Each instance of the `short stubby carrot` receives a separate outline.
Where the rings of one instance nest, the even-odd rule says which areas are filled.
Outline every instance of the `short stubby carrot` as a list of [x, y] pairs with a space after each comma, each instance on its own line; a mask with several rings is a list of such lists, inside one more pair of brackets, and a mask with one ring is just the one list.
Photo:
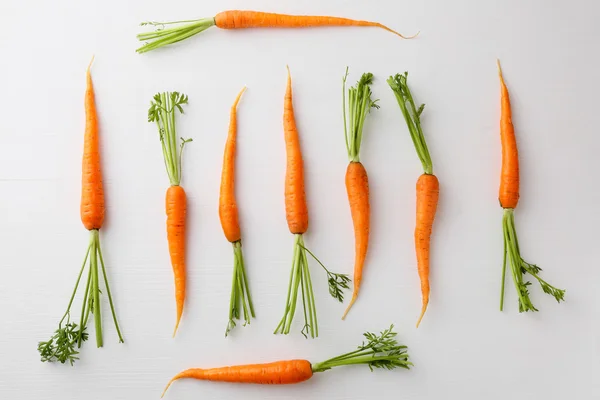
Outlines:
[[366, 169], [360, 161], [360, 148], [362, 143], [363, 129], [366, 117], [372, 108], [379, 108], [376, 100], [372, 100], [370, 86], [373, 80], [373, 73], [364, 73], [356, 85], [348, 89], [348, 114], [346, 110], [346, 82], [348, 74], [347, 68], [343, 80], [343, 99], [342, 103], [344, 123], [344, 131], [346, 146], [349, 162], [346, 172], [345, 181], [353, 224], [355, 240], [354, 285], [351, 299], [342, 317], [344, 319], [357, 299], [362, 279], [364, 266], [368, 249], [370, 230], [370, 199], [368, 177]]
[[504, 211], [503, 224], [504, 252], [501, 283], [500, 311], [503, 311], [507, 255], [518, 296], [519, 312], [539, 311], [531, 302], [528, 289], [530, 282], [524, 279], [525, 274], [529, 274], [538, 281], [544, 293], [551, 295], [559, 302], [564, 300], [565, 290], [559, 289], [549, 284], [539, 276], [541, 269], [536, 265], [528, 263], [521, 257], [519, 244], [514, 221], [514, 210], [518, 204], [520, 184], [519, 177], [519, 163], [517, 146], [512, 118], [512, 114], [509, 93], [503, 77], [499, 61], [497, 61], [500, 82], [501, 100], [500, 134], [502, 149], [502, 162], [499, 193], [499, 202]]
[[154, 96], [148, 111], [148, 121], [156, 123], [158, 130], [165, 164], [171, 187], [167, 188], [165, 205], [167, 218], [166, 227], [170, 258], [174, 275], [176, 308], [176, 319], [173, 337], [177, 332], [183, 312], [186, 293], [186, 223], [187, 203], [185, 190], [180, 186], [182, 173], [181, 162], [182, 155], [185, 144], [193, 140], [181, 138], [179, 144], [177, 140], [175, 117], [176, 110], [183, 114], [182, 105], [188, 104], [188, 97], [178, 92], [162, 92]]
[[242, 249], [240, 228], [237, 203], [235, 193], [235, 173], [237, 130], [237, 106], [246, 88], [244, 87], [238, 94], [231, 108], [229, 130], [225, 147], [220, 190], [219, 205], [219, 215], [224, 234], [228, 241], [232, 243], [234, 252], [234, 264], [228, 323], [225, 334], [226, 336], [236, 325], [235, 320], [240, 320], [240, 309], [243, 309], [244, 321], [244, 326], [250, 323], [250, 319], [255, 317], [254, 307], [248, 285]]
[[[136, 38], [147, 43], [135, 51], [142, 53], [181, 41], [204, 31], [213, 26], [223, 29], [272, 28], [297, 28], [320, 27], [374, 27], [383, 29], [405, 39], [410, 39], [418, 35], [405, 36], [378, 22], [351, 19], [331, 16], [293, 15], [244, 10], [231, 10], [218, 13], [215, 17], [186, 21], [162, 22], [143, 22], [142, 26], [148, 25], [156, 27], [157, 31], [138, 34]], [[167, 25], [178, 24], [173, 28], [167, 28]]]
[[[90, 231], [90, 241], [66, 311], [59, 323], [58, 328], [49, 341], [37, 343], [42, 362], [68, 362], [72, 365], [78, 358], [78, 349], [88, 338], [87, 323], [91, 312], [94, 317], [94, 323], [97, 347], [103, 347], [103, 337], [100, 294], [102, 293], [100, 286], [100, 273], [102, 275], [114, 323], [120, 342], [124, 341], [118, 324], [101, 249], [99, 231], [103, 224], [105, 213], [104, 194], [100, 159], [98, 120], [95, 99], [95, 94], [90, 71], [93, 58], [86, 71], [86, 87], [84, 103], [86, 117], [82, 169], [82, 187], [81, 192], [80, 215], [84, 227]], [[81, 312], [80, 323], [71, 322], [71, 308], [89, 258], [89, 265], [88, 273]]]
[[308, 380], [316, 373], [325, 371], [339, 366], [365, 364], [372, 368], [384, 368], [390, 370], [397, 368], [409, 369], [412, 365], [405, 346], [398, 344], [393, 326], [377, 334], [366, 332], [364, 335], [367, 340], [357, 350], [314, 364], [302, 359], [285, 360], [268, 363], [243, 365], [205, 369], [193, 368], [182, 371], [173, 377], [168, 383], [161, 396], [162, 398], [173, 382], [177, 380], [189, 378], [198, 380], [254, 384], [294, 384]]
[[431, 159], [421, 126], [420, 117], [424, 109], [424, 104], [417, 108], [414, 102], [412, 94], [407, 83], [407, 71], [403, 74], [398, 74], [389, 77], [388, 82], [396, 97], [406, 123], [418, 156], [422, 164], [424, 173], [418, 179], [416, 187], [416, 221], [414, 235], [418, 274], [421, 282], [422, 305], [421, 310], [416, 326], [420, 325], [428, 306], [430, 294], [430, 240], [439, 198], [439, 183], [437, 178], [433, 173], [433, 168]]
[[301, 290], [305, 323], [301, 334], [314, 338], [318, 336], [318, 326], [315, 301], [310, 273], [308, 265], [307, 253], [317, 260], [327, 273], [330, 294], [341, 301], [342, 297], [341, 289], [347, 286], [348, 278], [343, 275], [332, 273], [304, 246], [303, 234], [308, 230], [308, 212], [305, 193], [304, 168], [300, 143], [295, 120], [292, 98], [292, 83], [289, 67], [284, 102], [283, 125], [286, 150], [286, 169], [284, 190], [286, 218], [290, 232], [294, 235], [294, 253], [284, 314], [274, 333], [288, 334], [295, 314], [299, 287]]

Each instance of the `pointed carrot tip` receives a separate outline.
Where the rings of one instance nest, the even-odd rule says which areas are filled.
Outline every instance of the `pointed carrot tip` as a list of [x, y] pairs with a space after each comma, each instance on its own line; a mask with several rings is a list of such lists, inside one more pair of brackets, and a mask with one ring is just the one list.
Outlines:
[[346, 320], [345, 319], [348, 313], [352, 307], [355, 302], [357, 298], [357, 295], [353, 294], [353, 295], [349, 304], [344, 313], [342, 317], [342, 320]]
[[173, 381], [173, 379], [169, 381], [169, 382], [163, 391], [161, 395], [161, 398], [163, 398]]
[[89, 73], [92, 65], [94, 61], [95, 57], [95, 55], [92, 55], [92, 57], [89, 63], [86, 71], [88, 72], [86, 73]]
[[172, 337], [175, 338], [176, 334], [178, 330], [178, 328], [180, 321], [180, 317], [178, 317]]
[[422, 320], [427, 309], [428, 303], [428, 301], [423, 303], [421, 313], [418, 320], [416, 324], [416, 328], [418, 328]]
[[500, 61], [501, 60], [497, 59], [497, 65], [499, 74], [502, 78], [502, 71]]

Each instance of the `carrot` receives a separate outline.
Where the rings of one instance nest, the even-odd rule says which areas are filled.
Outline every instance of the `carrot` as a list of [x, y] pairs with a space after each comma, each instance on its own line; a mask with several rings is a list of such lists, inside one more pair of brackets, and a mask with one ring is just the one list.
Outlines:
[[368, 365], [370, 369], [377, 368], [393, 369], [398, 368], [410, 369], [413, 364], [409, 361], [409, 357], [405, 346], [398, 344], [392, 324], [389, 328], [377, 334], [366, 332], [364, 335], [367, 341], [362, 343], [357, 350], [314, 364], [302, 359], [286, 360], [268, 363], [233, 366], [207, 369], [194, 368], [185, 370], [174, 376], [168, 383], [161, 396], [162, 398], [173, 382], [180, 379], [189, 378], [200, 380], [241, 383], [264, 384], [292, 384], [302, 382], [311, 378], [314, 373], [322, 372], [339, 366], [364, 364]]
[[185, 144], [193, 140], [181, 138], [181, 143], [177, 146], [177, 138], [175, 120], [175, 111], [183, 112], [182, 104], [188, 104], [188, 97], [178, 92], [163, 92], [155, 95], [148, 111], [148, 121], [157, 123], [165, 164], [170, 183], [170, 186], [166, 192], [167, 236], [169, 247], [169, 252], [174, 275], [176, 307], [176, 320], [173, 337], [176, 335], [184, 307], [186, 291], [186, 264], [185, 260], [186, 226], [186, 217], [187, 207], [185, 190], [180, 186], [181, 178], [181, 159]]
[[[346, 116], [346, 91], [345, 87], [348, 74], [348, 68], [343, 79], [343, 105], [344, 131], [349, 163], [346, 172], [345, 182], [354, 228], [355, 243], [354, 284], [352, 297], [342, 317], [344, 320], [357, 298], [362, 280], [362, 275], [368, 248], [370, 228], [370, 211], [368, 174], [359, 157], [362, 140], [364, 122], [371, 108], [380, 108], [371, 98], [371, 91], [370, 86], [373, 80], [373, 74], [369, 73], [363, 74], [355, 87], [351, 87], [348, 91], [348, 123]], [[351, 127], [347, 131], [347, 125]]]
[[236, 326], [235, 319], [240, 319], [240, 302], [243, 309], [245, 325], [250, 323], [250, 317], [254, 318], [255, 314], [246, 275], [242, 250], [238, 211], [235, 195], [235, 170], [237, 123], [237, 106], [246, 88], [245, 87], [238, 93], [230, 112], [230, 122], [228, 135], [225, 148], [220, 191], [219, 206], [219, 216], [224, 233], [228, 241], [232, 243], [234, 252], [234, 265], [228, 324], [226, 330], [225, 337]]
[[[135, 51], [142, 53], [181, 41], [204, 31], [213, 26], [224, 29], [269, 28], [296, 28], [319, 27], [331, 27], [335, 26], [342, 27], [356, 26], [365, 27], [375, 27], [383, 29], [405, 39], [411, 39], [419, 34], [407, 37], [395, 31], [380, 23], [375, 22], [328, 16], [292, 15], [242, 10], [230, 10], [219, 13], [214, 17], [188, 21], [162, 22], [143, 22], [142, 26], [149, 25], [157, 28], [156, 32], [148, 32], [136, 35], [138, 39], [147, 43]], [[173, 28], [166, 28], [166, 25], [180, 24]]]
[[[100, 266], [114, 322], [121, 344], [123, 340], [117, 320], [100, 245], [99, 230], [103, 224], [105, 213], [105, 208], [99, 146], [98, 121], [93, 84], [90, 71], [93, 61], [93, 57], [86, 71], [86, 89], [84, 103], [86, 118], [82, 167], [82, 184], [80, 210], [81, 219], [84, 227], [90, 231], [90, 241], [66, 311], [59, 323], [58, 328], [49, 341], [37, 343], [42, 362], [68, 362], [72, 365], [78, 358], [78, 352], [75, 347], [79, 347], [88, 337], [86, 330], [89, 314], [93, 312], [97, 347], [103, 347], [103, 341], [100, 293]], [[79, 325], [70, 321], [70, 311], [88, 260], [90, 264], [82, 307], [81, 317]]]
[[430, 239], [439, 197], [439, 183], [437, 178], [433, 173], [432, 161], [427, 146], [421, 126], [420, 116], [426, 106], [422, 104], [417, 110], [410, 90], [407, 84], [407, 71], [403, 74], [398, 74], [388, 79], [388, 83], [394, 93], [408, 127], [414, 145], [425, 172], [419, 177], [416, 187], [417, 194], [416, 205], [416, 222], [414, 235], [418, 274], [421, 282], [422, 304], [421, 312], [416, 325], [419, 326], [428, 306], [430, 293]]
[[307, 257], [307, 251], [323, 267], [327, 274], [330, 294], [341, 301], [343, 297], [341, 290], [347, 286], [348, 278], [344, 275], [330, 272], [304, 245], [303, 235], [308, 229], [308, 211], [306, 201], [304, 177], [304, 169], [300, 144], [294, 114], [290, 71], [288, 66], [287, 84], [284, 99], [284, 114], [283, 123], [287, 160], [284, 190], [285, 200], [286, 218], [290, 232], [294, 235], [294, 253], [284, 314], [274, 333], [289, 334], [295, 313], [299, 287], [301, 288], [305, 323], [301, 332], [306, 337], [308, 333], [313, 338], [318, 337], [318, 326], [314, 296]]
[[518, 294], [519, 312], [539, 311], [531, 302], [528, 289], [531, 283], [523, 279], [525, 274], [533, 276], [538, 282], [544, 292], [554, 297], [559, 303], [564, 300], [565, 290], [559, 289], [549, 284], [538, 275], [541, 269], [536, 265], [527, 262], [521, 257], [519, 244], [514, 221], [514, 211], [519, 201], [519, 169], [518, 152], [512, 119], [512, 113], [508, 89], [504, 81], [499, 60], [497, 63], [501, 89], [501, 105], [500, 134], [502, 149], [502, 163], [499, 194], [499, 202], [504, 211], [503, 224], [504, 252], [501, 283], [500, 311], [503, 311], [507, 254], [510, 265], [514, 284]]

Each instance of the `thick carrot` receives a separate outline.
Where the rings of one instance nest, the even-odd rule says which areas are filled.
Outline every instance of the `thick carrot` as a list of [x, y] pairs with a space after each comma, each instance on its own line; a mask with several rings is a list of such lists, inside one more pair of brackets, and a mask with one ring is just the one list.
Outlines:
[[413, 365], [408, 359], [409, 357], [405, 346], [398, 344], [393, 326], [377, 334], [367, 332], [363, 335], [368, 340], [360, 345], [358, 349], [312, 365], [309, 361], [300, 359], [279, 361], [270, 363], [242, 365], [207, 369], [194, 368], [185, 370], [174, 376], [168, 383], [161, 396], [162, 398], [173, 382], [180, 379], [190, 378], [200, 380], [239, 383], [264, 384], [293, 384], [305, 381], [311, 378], [314, 373], [322, 372], [339, 366], [365, 364], [372, 370], [376, 368], [384, 368], [389, 370], [397, 368], [409, 369]]
[[183, 311], [186, 292], [186, 264], [185, 260], [186, 226], [186, 213], [187, 209], [186, 200], [186, 194], [184, 190], [181, 186], [170, 186], [166, 193], [167, 235], [170, 257], [174, 275], [176, 307], [176, 323], [173, 335], [175, 335], [177, 331]]
[[354, 229], [355, 242], [354, 285], [352, 297], [342, 317], [344, 319], [357, 299], [362, 280], [363, 270], [368, 248], [370, 229], [370, 208], [368, 176], [365, 167], [360, 161], [360, 148], [362, 143], [363, 129], [366, 117], [372, 108], [378, 108], [377, 102], [372, 100], [370, 87], [374, 74], [368, 73], [363, 74], [355, 87], [351, 87], [348, 91], [348, 121], [346, 110], [346, 81], [348, 74], [348, 69], [343, 79], [343, 107], [344, 131], [349, 163], [346, 172], [345, 181]]
[[559, 302], [564, 300], [565, 290], [559, 289], [549, 284], [539, 276], [540, 268], [527, 262], [521, 257], [520, 250], [514, 219], [514, 211], [519, 201], [519, 166], [517, 145], [512, 120], [512, 114], [509, 93], [503, 77], [499, 59], [497, 62], [501, 92], [501, 103], [500, 134], [502, 149], [502, 163], [499, 194], [499, 202], [504, 211], [503, 224], [504, 252], [501, 283], [500, 311], [503, 310], [507, 258], [510, 264], [513, 280], [518, 296], [519, 312], [538, 311], [538, 309], [533, 305], [529, 296], [529, 290], [530, 282], [523, 279], [526, 273], [534, 277], [539, 283], [544, 292], [553, 296]]
[[240, 303], [244, 314], [245, 325], [250, 323], [250, 318], [255, 316], [254, 309], [247, 280], [242, 250], [240, 229], [237, 204], [235, 196], [235, 170], [237, 127], [237, 106], [246, 88], [244, 87], [238, 94], [231, 108], [229, 130], [225, 148], [222, 172], [219, 203], [219, 216], [224, 233], [228, 241], [232, 243], [234, 252], [234, 265], [231, 294], [230, 298], [229, 317], [225, 335], [236, 326], [235, 319], [240, 319]]
[[186, 291], [186, 264], [185, 260], [186, 242], [186, 217], [187, 207], [185, 190], [180, 186], [182, 173], [181, 162], [184, 145], [193, 139], [181, 139], [181, 143], [177, 146], [177, 137], [175, 121], [175, 110], [183, 113], [182, 105], [187, 104], [188, 100], [187, 96], [178, 92], [163, 92], [155, 95], [148, 111], [148, 122], [156, 122], [159, 133], [167, 173], [169, 177], [170, 185], [166, 193], [167, 235], [171, 263], [174, 275], [176, 306], [176, 322], [173, 334], [175, 337], [180, 322], [184, 307]]
[[388, 79], [388, 83], [396, 96], [417, 153], [423, 167], [424, 173], [419, 177], [416, 187], [417, 194], [416, 205], [416, 221], [414, 235], [418, 274], [421, 282], [422, 304], [421, 312], [416, 325], [419, 326], [428, 306], [430, 294], [430, 238], [439, 198], [439, 183], [437, 178], [433, 173], [432, 161], [427, 146], [421, 126], [420, 116], [424, 109], [424, 103], [418, 109], [415, 105], [410, 89], [407, 84], [407, 73], [403, 74], [398, 74]]
[[[206, 18], [188, 21], [162, 22], [143, 22], [141, 26], [148, 25], [157, 27], [156, 31], [136, 35], [140, 41], [147, 43], [136, 50], [139, 54], [145, 52], [174, 43], [178, 42], [197, 34], [213, 26], [225, 29], [270, 28], [296, 28], [319, 27], [346, 27], [353, 26], [381, 28], [402, 38], [409, 39], [419, 35], [405, 36], [380, 23], [368, 21], [329, 16], [293, 15], [243, 10], [231, 10], [218, 13], [214, 18]], [[166, 25], [181, 24], [173, 28], [166, 28]]]

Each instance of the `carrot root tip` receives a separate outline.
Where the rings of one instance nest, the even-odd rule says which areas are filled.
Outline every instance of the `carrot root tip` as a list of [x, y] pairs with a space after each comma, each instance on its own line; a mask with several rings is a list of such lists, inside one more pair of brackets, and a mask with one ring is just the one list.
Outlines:
[[416, 324], [416, 328], [418, 328], [424, 316], [427, 309], [428, 303], [429, 302], [425, 302], [424, 304], [423, 302], [421, 313], [418, 320]]
[[353, 294], [353, 295], [348, 306], [345, 311], [342, 317], [342, 320], [346, 320], [345, 319], [348, 313], [352, 307], [355, 302], [357, 298], [357, 294]]

